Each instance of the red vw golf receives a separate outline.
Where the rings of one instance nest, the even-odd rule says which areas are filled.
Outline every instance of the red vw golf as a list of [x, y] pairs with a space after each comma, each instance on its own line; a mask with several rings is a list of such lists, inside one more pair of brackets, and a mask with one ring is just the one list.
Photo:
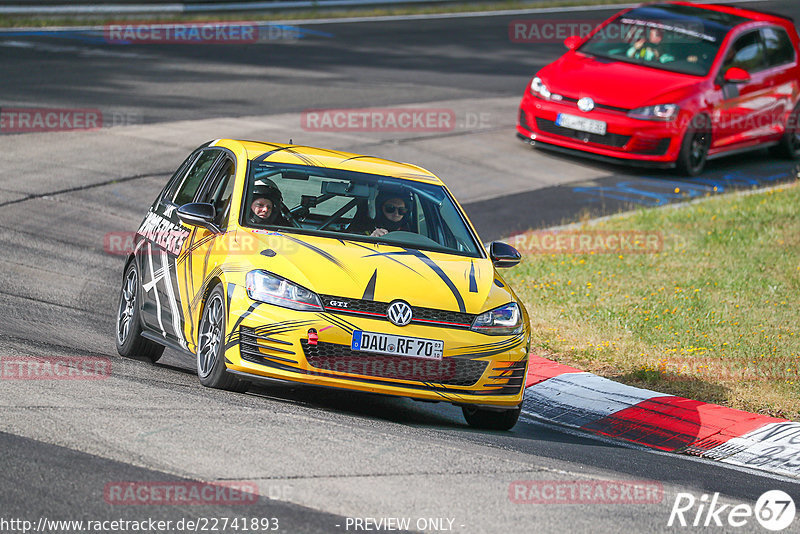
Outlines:
[[519, 137], [534, 145], [601, 158], [660, 167], [676, 167], [691, 176], [701, 173], [708, 159], [769, 145], [785, 156], [796, 159], [800, 153], [798, 123], [800, 92], [800, 67], [798, 63], [798, 34], [790, 18], [727, 6], [671, 2], [644, 5], [623, 11], [605, 22], [585, 38], [569, 37], [565, 43], [570, 51], [538, 72], [530, 83], [521, 101], [517, 128]]

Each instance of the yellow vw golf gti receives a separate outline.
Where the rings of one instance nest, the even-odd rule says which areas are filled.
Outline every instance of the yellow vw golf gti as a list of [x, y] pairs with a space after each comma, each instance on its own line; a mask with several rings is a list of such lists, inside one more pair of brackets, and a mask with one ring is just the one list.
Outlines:
[[167, 346], [194, 359], [202, 385], [243, 392], [252, 382], [280, 380], [461, 405], [467, 423], [481, 429], [511, 429], [518, 419], [525, 387], [530, 336], [527, 311], [497, 270], [520, 262], [519, 252], [503, 242], [493, 242], [486, 251], [464, 212], [439, 178], [418, 166], [366, 156], [309, 147], [225, 139], [207, 143], [196, 150], [182, 163], [153, 203], [135, 235], [134, 248], [125, 265], [116, 326], [117, 349], [122, 356], [158, 360]]

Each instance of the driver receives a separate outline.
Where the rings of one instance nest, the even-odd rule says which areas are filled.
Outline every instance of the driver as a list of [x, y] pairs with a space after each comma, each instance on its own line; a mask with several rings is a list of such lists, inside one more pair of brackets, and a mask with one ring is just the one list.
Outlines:
[[248, 222], [259, 225], [267, 225], [288, 226], [288, 223], [281, 213], [282, 197], [280, 190], [273, 183], [268, 183], [264, 185], [256, 185], [253, 190], [252, 200], [250, 206], [250, 210], [248, 214]]
[[384, 192], [379, 194], [376, 200], [377, 211], [374, 223], [374, 229], [369, 235], [379, 237], [393, 231], [412, 231], [408, 219], [408, 214], [410, 213], [411, 199], [397, 192]]
[[393, 231], [413, 231], [409, 220], [412, 201], [410, 194], [399, 190], [383, 190], [376, 197], [376, 215], [375, 219], [367, 217], [353, 222], [349, 228], [348, 232], [370, 236], [379, 237]]
[[647, 32], [647, 37], [642, 37], [636, 40], [626, 53], [627, 57], [651, 62], [667, 63], [675, 60], [675, 57], [664, 53], [662, 45], [663, 41], [664, 33], [662, 29], [655, 27], [650, 27]]

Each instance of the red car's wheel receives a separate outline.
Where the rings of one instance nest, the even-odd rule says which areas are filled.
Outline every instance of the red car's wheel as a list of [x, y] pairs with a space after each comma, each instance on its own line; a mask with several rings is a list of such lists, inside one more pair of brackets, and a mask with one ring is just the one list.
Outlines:
[[707, 161], [708, 153], [712, 141], [710, 121], [708, 117], [704, 115], [699, 115], [693, 119], [684, 136], [679, 155], [676, 163], [677, 167], [680, 172], [690, 176], [696, 176], [702, 173]]
[[790, 159], [800, 159], [800, 103], [799, 102], [788, 118], [784, 134], [779, 144], [776, 148], [779, 154]]

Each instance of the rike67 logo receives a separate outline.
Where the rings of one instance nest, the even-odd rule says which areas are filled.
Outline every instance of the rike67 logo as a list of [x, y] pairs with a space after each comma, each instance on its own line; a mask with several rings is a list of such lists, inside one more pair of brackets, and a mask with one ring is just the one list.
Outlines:
[[792, 525], [796, 512], [795, 503], [790, 495], [780, 490], [770, 490], [761, 495], [754, 506], [747, 504], [720, 504], [719, 499], [719, 492], [715, 493], [710, 497], [705, 493], [698, 499], [690, 493], [678, 493], [674, 502], [667, 525], [669, 527], [721, 527], [727, 531], [732, 527], [736, 528], [748, 525], [754, 517], [763, 528], [772, 531], [781, 531]]

